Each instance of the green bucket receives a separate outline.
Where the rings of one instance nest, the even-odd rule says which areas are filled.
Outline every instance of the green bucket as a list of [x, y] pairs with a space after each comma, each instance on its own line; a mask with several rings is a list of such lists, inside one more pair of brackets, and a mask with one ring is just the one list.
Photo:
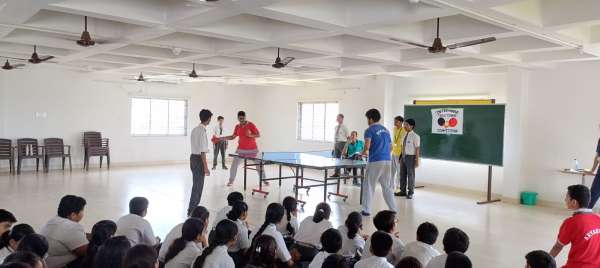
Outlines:
[[537, 197], [538, 193], [534, 192], [530, 192], [524, 191], [525, 192], [521, 192], [521, 204], [525, 205], [534, 206], [536, 205], [537, 201]]

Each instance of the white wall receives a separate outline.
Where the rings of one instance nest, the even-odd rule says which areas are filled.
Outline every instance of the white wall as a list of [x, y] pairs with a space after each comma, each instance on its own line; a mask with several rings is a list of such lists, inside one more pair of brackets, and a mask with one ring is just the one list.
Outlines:
[[[232, 130], [237, 111], [243, 109], [251, 114], [255, 111], [253, 91], [255, 87], [249, 86], [226, 86], [215, 83], [194, 83], [183, 85], [175, 85], [102, 82], [103, 77], [97, 75], [83, 74], [50, 68], [32, 68], [32, 69], [7, 72], [3, 74], [1, 87], [4, 91], [0, 104], [4, 112], [3, 119], [5, 128], [1, 136], [13, 139], [24, 137], [32, 137], [41, 139], [48, 137], [63, 137], [66, 144], [73, 145], [73, 163], [82, 163], [82, 152], [81, 141], [83, 132], [89, 130], [101, 131], [104, 137], [110, 138], [111, 154], [112, 163], [140, 163], [185, 161], [189, 156], [189, 136], [169, 137], [132, 137], [130, 133], [129, 96], [150, 96], [188, 98], [188, 132], [199, 123], [198, 112], [204, 108], [209, 108], [215, 115], [225, 115], [227, 127]], [[47, 113], [47, 118], [35, 118], [35, 111]], [[96, 164], [98, 159], [94, 159], [92, 163]]]

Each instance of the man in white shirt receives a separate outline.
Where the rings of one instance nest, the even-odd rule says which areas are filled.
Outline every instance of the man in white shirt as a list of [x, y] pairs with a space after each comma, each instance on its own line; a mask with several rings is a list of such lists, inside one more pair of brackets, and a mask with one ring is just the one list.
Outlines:
[[130, 242], [132, 247], [139, 244], [142, 244], [150, 246], [157, 246], [160, 242], [158, 238], [154, 236], [153, 230], [149, 222], [143, 218], [147, 215], [149, 201], [143, 197], [135, 197], [130, 200], [129, 207], [130, 214], [123, 216], [117, 220], [117, 230], [115, 235], [117, 236], [121, 235], [127, 237]]
[[433, 247], [437, 239], [439, 233], [437, 227], [433, 224], [428, 222], [424, 222], [418, 227], [417, 232], [417, 241], [411, 242], [407, 244], [401, 258], [402, 259], [406, 257], [413, 257], [417, 259], [425, 267], [431, 259], [441, 254]]
[[79, 223], [84, 216], [84, 209], [86, 202], [84, 198], [72, 195], [67, 195], [60, 199], [57, 215], [48, 221], [41, 230], [40, 234], [47, 238], [48, 244], [48, 255], [46, 262], [48, 268], [58, 268], [63, 267], [71, 263], [82, 259], [82, 257], [87, 253], [88, 241], [83, 226]]
[[[335, 126], [334, 145], [334, 156], [337, 158], [341, 158], [342, 154], [344, 148], [346, 143], [350, 137], [350, 132], [346, 126], [343, 122], [344, 118], [344, 114], [338, 114], [336, 120], [338, 124]], [[340, 173], [340, 169], [336, 169], [332, 177], [339, 177]]]
[[212, 117], [212, 113], [208, 110], [204, 109], [200, 111], [199, 115], [201, 123], [191, 131], [191, 145], [190, 166], [193, 176], [193, 182], [187, 214], [190, 215], [193, 209], [200, 203], [203, 189], [205, 176], [210, 176], [210, 171], [207, 162], [206, 155], [209, 151], [208, 146], [208, 140], [206, 127], [208, 126]]
[[404, 123], [404, 129], [407, 131], [403, 141], [401, 161], [400, 180], [400, 192], [398, 196], [406, 196], [407, 199], [412, 199], [414, 193], [415, 181], [415, 169], [419, 166], [420, 156], [420, 136], [414, 132], [414, 130], [416, 123], [414, 119], [407, 119]]
[[227, 167], [225, 162], [225, 158], [228, 141], [224, 138], [229, 135], [225, 135], [226, 132], [223, 125], [224, 120], [224, 116], [218, 116], [217, 119], [218, 123], [213, 129], [212, 138], [214, 150], [213, 151], [214, 156], [213, 161], [213, 165], [212, 169], [215, 170], [217, 166], [219, 152], [221, 155], [222, 168], [227, 171]]

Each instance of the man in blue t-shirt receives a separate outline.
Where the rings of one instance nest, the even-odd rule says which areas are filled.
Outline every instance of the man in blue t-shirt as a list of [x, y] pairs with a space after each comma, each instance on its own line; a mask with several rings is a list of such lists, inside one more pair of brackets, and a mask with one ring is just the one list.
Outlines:
[[369, 127], [364, 133], [365, 143], [363, 154], [369, 156], [363, 188], [363, 198], [362, 202], [363, 208], [361, 214], [365, 216], [370, 216], [373, 193], [374, 193], [377, 181], [381, 184], [384, 199], [391, 211], [396, 211], [396, 207], [393, 188], [394, 184], [391, 172], [391, 137], [389, 132], [383, 125], [379, 124], [381, 117], [380, 112], [376, 109], [371, 109], [366, 112], [366, 115]]

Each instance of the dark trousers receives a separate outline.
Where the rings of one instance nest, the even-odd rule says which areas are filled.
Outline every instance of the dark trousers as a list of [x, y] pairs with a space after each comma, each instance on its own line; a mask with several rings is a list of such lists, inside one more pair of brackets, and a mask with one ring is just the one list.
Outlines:
[[[337, 158], [341, 158], [343, 149], [344, 149], [346, 142], [335, 142], [334, 147], [334, 157]], [[334, 174], [339, 175], [340, 171], [340, 169], [338, 168], [336, 169]]]
[[593, 208], [600, 197], [600, 168], [599, 168], [593, 181], [591, 188], [591, 197], [590, 202], [588, 208], [592, 209]]
[[[347, 168], [346, 171], [348, 172], [352, 171], [353, 181], [353, 182], [358, 183], [357, 172], [358, 169], [356, 168]], [[349, 157], [349, 159], [356, 160], [362, 160], [362, 156], [361, 156], [357, 154], [352, 155], [354, 156]]]
[[219, 153], [221, 154], [221, 158], [222, 166], [225, 167], [225, 155], [226, 151], [227, 141], [220, 141], [216, 143], [215, 142], [213, 151], [214, 153], [213, 164], [213, 168], [217, 166], [217, 162]]
[[400, 156], [400, 192], [404, 193], [408, 193], [408, 195], [412, 195], [414, 193], [415, 179], [415, 167], [416, 155], [406, 155], [404, 156]]
[[190, 157], [190, 168], [192, 172], [193, 176], [193, 183], [188, 209], [188, 216], [192, 210], [200, 203], [201, 198], [204, 184], [205, 175], [204, 166], [202, 160], [201, 155], [192, 154]]

